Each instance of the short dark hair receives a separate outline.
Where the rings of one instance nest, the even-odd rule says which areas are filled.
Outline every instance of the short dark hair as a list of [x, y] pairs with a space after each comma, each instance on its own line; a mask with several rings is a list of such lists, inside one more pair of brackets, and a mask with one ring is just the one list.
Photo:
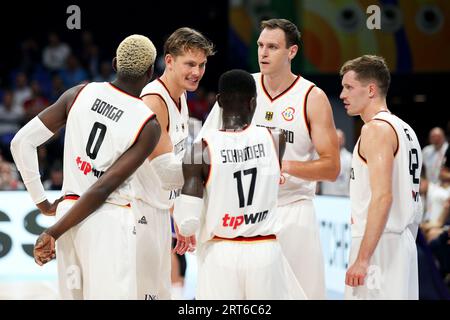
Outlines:
[[265, 28], [270, 29], [275, 29], [279, 28], [284, 32], [286, 41], [286, 47], [288, 48], [294, 45], [300, 45], [301, 34], [296, 25], [290, 21], [285, 19], [272, 19], [268, 20], [262, 21], [260, 27], [262, 32]]
[[173, 32], [166, 41], [164, 45], [164, 55], [170, 54], [173, 56], [178, 56], [189, 50], [200, 50], [204, 52], [207, 57], [215, 54], [214, 47], [213, 43], [209, 40], [200, 32], [191, 28], [186, 27], [182, 27]]
[[222, 74], [219, 79], [218, 92], [222, 100], [226, 102], [237, 101], [242, 101], [256, 96], [256, 86], [255, 81], [252, 75], [246, 71], [238, 69], [233, 69]]
[[364, 55], [362, 56], [345, 62], [340, 71], [341, 76], [350, 71], [354, 71], [356, 74], [356, 78], [358, 81], [365, 82], [370, 80], [374, 80], [376, 81], [382, 95], [386, 97], [390, 84], [391, 78], [389, 69], [383, 57], [378, 56], [374, 55]]

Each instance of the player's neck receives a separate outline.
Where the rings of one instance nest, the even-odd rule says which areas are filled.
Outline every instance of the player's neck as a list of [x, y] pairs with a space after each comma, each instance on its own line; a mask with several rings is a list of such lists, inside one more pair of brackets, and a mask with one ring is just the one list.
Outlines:
[[229, 114], [223, 113], [222, 128], [222, 130], [233, 131], [238, 131], [242, 130], [250, 124], [250, 122], [246, 116], [234, 114]]
[[176, 83], [175, 79], [172, 78], [170, 74], [169, 74], [165, 71], [161, 77], [160, 78], [161, 82], [162, 81], [169, 92], [170, 95], [174, 101], [179, 101], [180, 97], [181, 97], [185, 90]]
[[381, 98], [379, 99], [375, 99], [371, 101], [369, 105], [365, 108], [361, 115], [362, 120], [366, 123], [371, 120], [372, 120], [374, 116], [381, 112], [390, 112], [387, 107], [386, 100], [386, 99]]
[[264, 75], [264, 86], [267, 91], [272, 98], [282, 93], [291, 86], [293, 82], [297, 79], [297, 76], [290, 71], [292, 70], [286, 70], [288, 71], [271, 74]]
[[117, 78], [117, 79], [111, 82], [111, 84], [112, 84], [121, 90], [129, 94], [138, 98], [139, 98], [142, 90], [142, 88], [140, 89], [137, 87], [141, 87], [134, 84], [130, 84], [121, 80]]

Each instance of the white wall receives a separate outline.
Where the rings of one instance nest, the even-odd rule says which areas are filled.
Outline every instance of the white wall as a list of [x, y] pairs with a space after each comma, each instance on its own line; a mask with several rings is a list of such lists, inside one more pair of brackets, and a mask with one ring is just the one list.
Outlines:
[[[27, 298], [30, 294], [24, 291], [22, 295], [16, 290], [8, 295], [8, 288], [28, 288], [25, 284], [29, 283], [34, 285], [38, 284], [55, 283], [57, 278], [55, 260], [42, 267], [37, 266], [32, 257], [32, 249], [37, 237], [43, 230], [54, 222], [54, 218], [44, 216], [38, 213], [27, 192], [0, 192], [0, 298]], [[325, 264], [327, 290], [335, 292], [337, 299], [342, 295], [344, 288], [344, 281], [350, 243], [349, 223], [350, 219], [350, 204], [348, 198], [319, 196], [314, 200], [319, 223]], [[186, 277], [186, 287], [185, 294], [186, 298], [192, 298], [195, 293], [196, 269], [195, 256], [187, 256], [188, 266]], [[48, 192], [49, 199], [53, 200], [60, 196], [60, 192]], [[42, 292], [42, 297], [49, 297], [48, 293]]]

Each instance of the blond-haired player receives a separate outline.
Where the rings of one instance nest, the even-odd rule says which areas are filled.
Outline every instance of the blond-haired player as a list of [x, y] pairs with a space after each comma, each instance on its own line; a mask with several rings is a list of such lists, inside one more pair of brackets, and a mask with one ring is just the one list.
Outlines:
[[418, 224], [421, 220], [422, 210], [419, 188], [422, 159], [421, 149], [414, 131], [410, 126], [388, 110], [386, 98], [390, 82], [390, 72], [383, 58], [378, 56], [367, 55], [345, 62], [341, 69], [343, 88], [340, 97], [343, 101], [348, 114], [352, 116], [360, 116], [365, 123], [353, 152], [350, 192], [352, 223], [351, 228], [352, 238], [349, 262], [346, 279], [345, 299], [418, 299], [418, 276], [417, 253], [415, 242]]
[[[325, 281], [322, 249], [319, 236], [319, 228], [315, 215], [313, 203], [316, 187], [316, 181], [323, 180], [335, 181], [340, 171], [339, 149], [331, 106], [325, 93], [313, 83], [298, 75], [293, 74], [291, 70], [291, 62], [295, 57], [300, 47], [300, 33], [294, 23], [284, 19], [273, 19], [261, 22], [261, 31], [258, 41], [258, 59], [261, 72], [253, 74], [257, 87], [257, 106], [252, 123], [261, 126], [282, 129], [286, 136], [286, 151], [283, 163], [283, 174], [279, 191], [278, 212], [283, 222], [283, 227], [277, 235], [284, 253], [308, 299], [325, 299]], [[221, 116], [218, 106], [214, 106], [199, 135], [206, 129], [219, 126]]]
[[39, 236], [34, 249], [35, 260], [40, 266], [55, 257], [55, 239], [57, 244], [59, 287], [62, 298], [91, 299], [136, 299], [135, 247], [134, 220], [129, 204], [130, 192], [129, 177], [147, 158], [151, 159], [164, 186], [169, 189], [182, 185], [182, 176], [172, 174], [173, 159], [169, 137], [161, 133], [160, 126], [154, 114], [139, 98], [139, 94], [151, 77], [156, 54], [155, 48], [149, 38], [139, 35], [133, 35], [126, 38], [119, 44], [113, 63], [118, 78], [112, 82], [90, 83], [69, 89], [52, 105], [42, 112], [18, 132], [12, 142], [11, 149], [26, 186], [37, 206], [43, 213], [54, 215], [56, 203], [52, 205], [47, 201], [39, 175], [36, 148], [50, 138], [60, 128], [65, 125], [63, 200], [57, 205], [56, 214], [58, 221]]
[[[161, 130], [169, 135], [173, 148], [173, 153], [179, 164], [178, 171], [182, 174], [181, 164], [185, 150], [186, 139], [188, 135], [188, 124], [189, 114], [186, 98], [186, 92], [196, 90], [205, 72], [208, 57], [214, 54], [213, 45], [206, 37], [196, 30], [186, 27], [178, 29], [171, 34], [164, 44], [164, 58], [166, 67], [162, 76], [145, 86], [141, 93], [142, 100], [155, 112], [161, 125]], [[132, 183], [134, 193], [133, 210], [136, 216], [137, 234], [137, 261], [138, 299], [170, 299], [171, 279], [171, 230], [169, 209], [173, 206], [174, 200], [180, 193], [180, 189], [168, 191], [163, 189], [157, 178], [158, 174], [147, 160], [137, 171]], [[178, 236], [178, 240], [176, 248], [177, 253], [184, 254], [189, 247], [189, 239]]]

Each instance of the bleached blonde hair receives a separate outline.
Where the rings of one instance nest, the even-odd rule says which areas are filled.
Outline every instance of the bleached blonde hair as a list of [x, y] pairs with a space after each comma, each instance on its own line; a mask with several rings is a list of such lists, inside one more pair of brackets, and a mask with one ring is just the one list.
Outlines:
[[145, 36], [134, 34], [124, 39], [119, 45], [116, 51], [117, 69], [117, 74], [128, 79], [135, 80], [143, 76], [148, 69], [154, 64], [156, 57], [156, 49], [151, 40]]

